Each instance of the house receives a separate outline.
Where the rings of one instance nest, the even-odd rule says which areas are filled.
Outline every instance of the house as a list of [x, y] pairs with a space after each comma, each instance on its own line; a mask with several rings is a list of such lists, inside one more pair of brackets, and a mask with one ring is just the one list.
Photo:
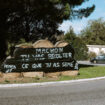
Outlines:
[[95, 55], [105, 54], [105, 45], [87, 45], [89, 54], [91, 52], [93, 52], [97, 54]]

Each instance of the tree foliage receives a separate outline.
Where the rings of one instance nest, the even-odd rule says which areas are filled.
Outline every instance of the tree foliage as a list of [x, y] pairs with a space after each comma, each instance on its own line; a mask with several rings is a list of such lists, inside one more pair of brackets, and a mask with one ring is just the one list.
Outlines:
[[88, 57], [88, 49], [86, 45], [82, 39], [75, 34], [72, 27], [71, 26], [69, 32], [66, 33], [64, 37], [64, 41], [65, 39], [69, 44], [70, 42], [73, 47], [75, 51], [75, 59], [80, 60], [86, 60]]
[[92, 12], [93, 11], [95, 6], [84, 8], [77, 10], [75, 10], [75, 7], [78, 6], [82, 5], [85, 2], [89, 0], [0, 0], [0, 56], [3, 57], [5, 56], [6, 46], [7, 46], [6, 43], [8, 41], [13, 43], [17, 43], [21, 38], [23, 38], [27, 41], [32, 40], [42, 39], [47, 38], [53, 41], [54, 39], [54, 34], [60, 35], [58, 34], [62, 33], [58, 30], [59, 23], [60, 24], [64, 21], [62, 20], [72, 19], [76, 17], [80, 18], [89, 16]]
[[86, 44], [99, 45], [104, 45], [105, 43], [105, 22], [102, 18], [98, 18], [100, 19], [94, 20], [89, 21], [87, 27], [86, 28], [82, 30], [80, 34], [82, 39], [86, 41], [85, 42]]

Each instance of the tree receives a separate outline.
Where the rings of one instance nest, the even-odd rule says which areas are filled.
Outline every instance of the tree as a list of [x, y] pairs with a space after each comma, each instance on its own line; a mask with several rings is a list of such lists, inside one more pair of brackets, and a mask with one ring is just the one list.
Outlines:
[[73, 46], [75, 53], [75, 59], [80, 60], [86, 60], [88, 57], [88, 49], [86, 45], [82, 39], [75, 34], [73, 29], [74, 28], [70, 27], [69, 32], [66, 33], [64, 37], [64, 40], [71, 44]]
[[[0, 18], [3, 18], [1, 19], [0, 20], [0, 30], [2, 30], [0, 33], [0, 55], [2, 57], [4, 57], [6, 49], [6, 41], [17, 43], [20, 39], [21, 38], [23, 38], [27, 41], [32, 40], [43, 39], [47, 37], [49, 40], [53, 41], [54, 37], [54, 33], [55, 34], [59, 35], [61, 33], [58, 29], [59, 24], [60, 24], [64, 21], [62, 20], [72, 19], [76, 17], [80, 18], [89, 16], [93, 11], [95, 6], [84, 8], [77, 10], [73, 9], [77, 6], [79, 6], [88, 0], [0, 0]], [[2, 50], [2, 48], [5, 48], [5, 50]], [[4, 45], [5, 43], [5, 47]]]
[[86, 45], [87, 44], [98, 45], [96, 44], [100, 45], [104, 45], [105, 43], [105, 22], [102, 18], [98, 18], [100, 19], [94, 20], [89, 21], [87, 27], [82, 30], [80, 34], [82, 39], [85, 40]]
[[70, 26], [69, 31], [65, 34], [64, 39], [67, 41], [71, 41], [71, 43], [76, 39], [76, 35], [72, 27], [73, 26]]

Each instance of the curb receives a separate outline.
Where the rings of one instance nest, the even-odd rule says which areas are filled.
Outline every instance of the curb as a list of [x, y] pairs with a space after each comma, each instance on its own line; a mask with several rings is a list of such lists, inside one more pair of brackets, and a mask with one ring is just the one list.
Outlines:
[[22, 87], [35, 86], [43, 86], [57, 84], [64, 84], [71, 83], [84, 82], [89, 81], [98, 80], [105, 79], [105, 77], [97, 77], [97, 78], [83, 79], [74, 80], [64, 81], [51, 82], [37, 83], [31, 83], [17, 84], [2, 84], [1, 83], [0, 88], [4, 88], [15, 87]]

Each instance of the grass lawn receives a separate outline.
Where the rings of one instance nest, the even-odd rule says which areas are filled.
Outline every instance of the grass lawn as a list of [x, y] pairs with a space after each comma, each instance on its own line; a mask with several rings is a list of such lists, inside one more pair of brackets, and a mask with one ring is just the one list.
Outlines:
[[38, 78], [22, 78], [10, 79], [6, 79], [0, 78], [0, 82], [1, 84], [12, 83], [29, 83], [44, 82], [57, 81], [72, 80], [80, 79], [91, 78], [100, 77], [105, 76], [105, 66], [97, 66], [95, 67], [81, 67], [79, 71], [79, 75], [77, 76], [72, 77], [68, 76], [60, 76], [57, 78], [47, 78], [45, 77], [40, 79]]
[[81, 67], [79, 71], [79, 73], [80, 75], [74, 77], [64, 76], [60, 77], [60, 80], [70, 80], [81, 79], [92, 78], [105, 76], [105, 66], [97, 66], [93, 67]]

